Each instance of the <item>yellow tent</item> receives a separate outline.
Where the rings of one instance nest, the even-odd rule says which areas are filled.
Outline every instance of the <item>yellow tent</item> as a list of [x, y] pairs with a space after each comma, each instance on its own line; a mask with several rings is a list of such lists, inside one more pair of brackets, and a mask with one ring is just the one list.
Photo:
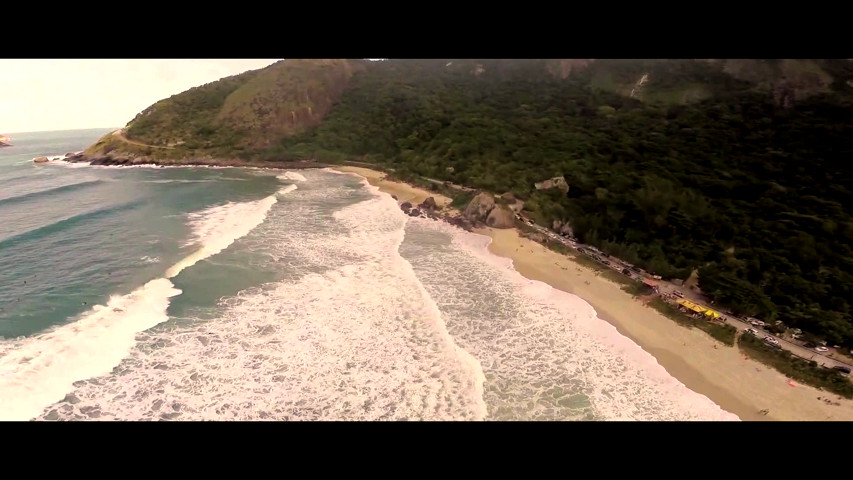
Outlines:
[[703, 314], [710, 317], [715, 318], [720, 318], [721, 314], [711, 309], [701, 306], [690, 301], [685, 299], [678, 299], [677, 303], [692, 311]]
[[684, 299], [680, 299], [676, 302], [688, 309], [698, 313], [705, 313], [706, 309], [688, 300]]

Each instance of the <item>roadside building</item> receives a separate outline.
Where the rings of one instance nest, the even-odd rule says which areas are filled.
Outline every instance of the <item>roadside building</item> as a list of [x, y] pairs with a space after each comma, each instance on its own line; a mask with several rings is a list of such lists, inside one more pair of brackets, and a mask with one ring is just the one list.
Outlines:
[[658, 283], [653, 280], [645, 278], [643, 280], [643, 284], [644, 284], [652, 289], [655, 293], [659, 293], [659, 287]]

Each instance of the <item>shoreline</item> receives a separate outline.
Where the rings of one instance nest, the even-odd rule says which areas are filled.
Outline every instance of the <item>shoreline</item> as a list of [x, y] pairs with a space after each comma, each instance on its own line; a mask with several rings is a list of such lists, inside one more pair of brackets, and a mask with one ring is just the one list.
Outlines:
[[174, 159], [160, 159], [144, 156], [119, 156], [111, 154], [99, 155], [87, 155], [83, 151], [70, 154], [47, 155], [35, 158], [47, 158], [49, 162], [63, 162], [71, 164], [81, 164], [93, 166], [123, 166], [128, 167], [137, 166], [160, 167], [232, 167], [237, 168], [284, 169], [305, 169], [334, 167], [337, 165], [309, 160], [260, 162], [234, 158], [221, 158], [205, 157]]
[[[576, 295], [593, 307], [599, 319], [610, 324], [621, 334], [650, 354], [672, 376], [691, 390], [707, 397], [723, 409], [745, 421], [802, 420], [808, 421], [853, 420], [853, 401], [813, 387], [792, 382], [784, 375], [770, 367], [749, 358], [736, 347], [728, 347], [700, 330], [681, 326], [623, 291], [619, 285], [600, 276], [593, 270], [575, 262], [571, 257], [553, 251], [529, 239], [520, 237], [517, 229], [496, 229], [485, 227], [473, 231], [492, 238], [488, 248], [492, 254], [512, 259], [514, 268], [526, 278], [543, 282], [554, 288]], [[396, 196], [399, 204], [404, 202], [419, 203], [431, 195], [439, 205], [449, 205], [451, 199], [401, 182], [387, 181], [384, 173], [363, 167], [331, 166], [335, 170], [358, 174], [383, 192]], [[821, 399], [830, 399], [841, 406], [828, 404]], [[765, 409], [770, 410], [766, 416], [759, 412]]]

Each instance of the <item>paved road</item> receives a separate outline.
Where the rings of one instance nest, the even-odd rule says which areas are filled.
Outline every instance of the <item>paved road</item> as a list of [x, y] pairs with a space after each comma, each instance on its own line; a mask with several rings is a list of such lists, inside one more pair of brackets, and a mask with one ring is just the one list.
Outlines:
[[[828, 367], [842, 366], [852, 368], [851, 364], [832, 358], [801, 345], [771, 334], [762, 328], [754, 326], [745, 321], [729, 315], [722, 314], [722, 318], [726, 323], [735, 327], [740, 334], [749, 328], [755, 329], [758, 333], [759, 338], [764, 338], [769, 335], [777, 340], [782, 348], [802, 358], [815, 361], [819, 364]], [[527, 223], [532, 227], [547, 237], [575, 249], [582, 247], [589, 250], [598, 252], [592, 247], [571, 241], [542, 226]], [[602, 253], [596, 253], [604, 260], [609, 261], [611, 269], [621, 272], [625, 268], [630, 266], [620, 260]], [[688, 295], [694, 292], [684, 292], [691, 300], [700, 305], [718, 311], [717, 307], [708, 304], [699, 295]], [[663, 293], [671, 293], [679, 287], [669, 282], [659, 282], [659, 290]], [[640, 275], [631, 275], [631, 278], [642, 279]]]
[[469, 192], [475, 192], [479, 190], [472, 188], [439, 180], [426, 177], [422, 177], [423, 179], [436, 184], [445, 185], [445, 184], [451, 188], [462, 191]]
[[[793, 342], [771, 334], [762, 328], [754, 326], [742, 320], [720, 312], [722, 321], [735, 327], [740, 335], [749, 328], [755, 329], [759, 337], [763, 339], [768, 335], [776, 339], [781, 347], [795, 355], [808, 360], [813, 360], [826, 367], [832, 367], [841, 366], [853, 369], [853, 365], [830, 357], [802, 346], [803, 342], [797, 341]], [[582, 248], [597, 255], [601, 260], [605, 260], [609, 263], [608, 267], [620, 273], [626, 268], [634, 267], [617, 258], [609, 256], [592, 247], [575, 242], [559, 235], [549, 229], [527, 220], [528, 225], [547, 237], [575, 250]], [[704, 307], [718, 311], [718, 308], [712, 305], [701, 295], [688, 289], [679, 290], [681, 288], [673, 283], [665, 281], [657, 281], [661, 293], [671, 294], [677, 289], [687, 298]], [[469, 191], [477, 190], [448, 182], [449, 186], [458, 190]], [[439, 184], [446, 183], [436, 179], [421, 177], [428, 181]], [[643, 276], [630, 273], [629, 277], [642, 280]]]

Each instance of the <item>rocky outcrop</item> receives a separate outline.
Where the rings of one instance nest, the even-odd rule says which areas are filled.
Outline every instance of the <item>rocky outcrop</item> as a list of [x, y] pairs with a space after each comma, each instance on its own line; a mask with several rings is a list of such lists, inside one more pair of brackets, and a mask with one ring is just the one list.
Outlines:
[[524, 206], [524, 202], [516, 197], [512, 192], [506, 192], [499, 197], [506, 201], [508, 207], [514, 214], [518, 214], [523, 210]]
[[573, 230], [568, 222], [563, 222], [559, 220], [554, 220], [552, 223], [552, 230], [561, 235], [566, 236], [573, 237]]
[[509, 208], [501, 205], [499, 205], [491, 210], [486, 220], [486, 225], [495, 228], [513, 228], [515, 224], [515, 215]]
[[505, 206], [500, 206], [496, 205], [494, 197], [487, 193], [481, 192], [472, 199], [463, 213], [463, 217], [474, 226], [485, 225], [496, 228], [510, 228], [514, 227], [515, 221], [515, 214], [513, 210]]
[[542, 190], [554, 188], [560, 188], [564, 193], [568, 193], [569, 189], [569, 186], [564, 176], [559, 176], [539, 182], [535, 183], [534, 185], [537, 190]]
[[463, 213], [464, 217], [473, 222], [485, 222], [490, 212], [495, 206], [495, 202], [493, 196], [487, 193], [483, 192], [475, 196], [468, 205]]
[[[169, 166], [182, 166], [257, 167], [258, 163], [249, 160], [230, 158], [194, 157], [175, 159], [168, 159], [139, 156], [127, 153], [118, 154], [114, 153], [88, 155], [81, 153], [65, 158], [65, 161], [72, 163], [88, 163], [92, 165], [106, 165], [121, 166], [144, 165]], [[325, 168], [332, 165], [308, 160], [294, 161], [265, 162], [262, 167], [273, 169], [292, 169]]]
[[407, 215], [413, 217], [428, 218], [445, 222], [449, 224], [463, 229], [468, 231], [472, 231], [475, 223], [464, 217], [456, 215], [455, 211], [447, 212], [439, 210], [438, 206], [433, 197], [429, 197], [415, 209], [410, 202], [403, 202], [400, 206], [401, 210]]
[[434, 198], [432, 197], [427, 197], [419, 206], [419, 208], [425, 211], [431, 211], [437, 209], [437, 205]]
[[33, 159], [34, 163], [46, 163], [49, 161], [47, 157], [41, 156]]
[[460, 216], [445, 216], [444, 220], [448, 223], [468, 231], [473, 231], [473, 226], [471, 222], [465, 218]]

